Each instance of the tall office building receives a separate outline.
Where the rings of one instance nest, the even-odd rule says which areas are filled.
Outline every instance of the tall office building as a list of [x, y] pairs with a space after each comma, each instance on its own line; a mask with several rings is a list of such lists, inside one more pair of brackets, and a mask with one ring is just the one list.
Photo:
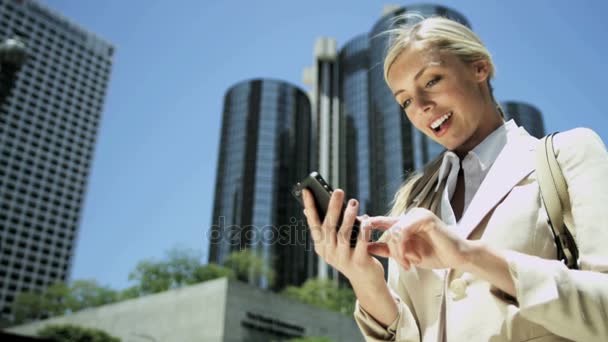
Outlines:
[[538, 138], [542, 138], [546, 134], [543, 119], [540, 110], [530, 104], [518, 101], [504, 101], [502, 104], [506, 120], [513, 119], [519, 126], [523, 126], [530, 134]]
[[18, 292], [40, 290], [53, 283], [69, 279], [83, 201], [114, 50], [111, 44], [90, 33], [34, 0], [0, 0], [0, 39], [18, 37], [27, 45], [28, 59], [18, 74], [11, 93], [0, 109], [0, 316], [4, 319], [12, 319], [11, 306]]
[[371, 170], [373, 166], [371, 162], [371, 142], [373, 138], [370, 133], [370, 125], [369, 70], [370, 66], [369, 57], [369, 40], [366, 33], [353, 38], [344, 44], [339, 53], [340, 77], [340, 98], [341, 102], [340, 113], [344, 122], [342, 134], [345, 140], [345, 149], [343, 166], [344, 172], [343, 185], [347, 196], [359, 199], [361, 213], [369, 213], [369, 209], [372, 205]]
[[279, 289], [289, 284], [300, 284], [315, 273], [317, 260], [308, 241], [301, 207], [291, 194], [291, 185], [304, 178], [310, 168], [310, 162], [313, 149], [310, 144], [311, 128], [311, 110], [308, 95], [298, 88], [285, 82], [267, 79], [258, 79], [239, 83], [230, 88], [225, 95], [214, 204], [209, 261], [222, 264], [231, 252], [248, 248], [263, 259], [265, 267], [275, 270], [276, 276], [274, 287], [265, 276], [250, 280], [252, 284], [265, 288]]
[[369, 210], [376, 214], [386, 213], [390, 208], [389, 204], [399, 187], [405, 179], [406, 172], [419, 169], [439, 153], [443, 148], [416, 130], [396, 102], [384, 79], [383, 72], [383, 62], [386, 55], [389, 40], [389, 36], [382, 33], [396, 25], [403, 24], [403, 20], [396, 20], [397, 17], [408, 12], [416, 12], [426, 16], [438, 15], [452, 19], [470, 27], [469, 23], [463, 15], [451, 9], [436, 5], [408, 6], [392, 9], [376, 22], [369, 33], [370, 47], [370, 65], [369, 80], [370, 94], [370, 124], [372, 140], [370, 165], [373, 165], [371, 176], [372, 187], [375, 191], [372, 198], [373, 207]]
[[[339, 86], [340, 68], [336, 40], [328, 37], [321, 37], [315, 43], [312, 67], [304, 69], [304, 83], [311, 86], [309, 94], [311, 102], [311, 145], [312, 149], [310, 171], [318, 171], [328, 183], [336, 187], [342, 187], [344, 183], [345, 168], [343, 167], [345, 155], [345, 143], [340, 112]], [[322, 278], [337, 278], [338, 273], [330, 268], [323, 260], [318, 258], [317, 277]]]

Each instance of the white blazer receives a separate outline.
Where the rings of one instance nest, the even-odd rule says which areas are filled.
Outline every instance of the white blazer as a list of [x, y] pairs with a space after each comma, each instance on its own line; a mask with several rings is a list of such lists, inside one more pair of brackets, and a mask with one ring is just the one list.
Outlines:
[[573, 233], [579, 250], [580, 270], [571, 270], [556, 259], [556, 248], [541, 199], [535, 171], [535, 151], [538, 141], [523, 129], [511, 137], [497, 158], [456, 228], [461, 237], [484, 240], [491, 247], [504, 251], [517, 292], [516, 300], [471, 274], [447, 270], [430, 270], [413, 268], [407, 272], [393, 260], [389, 259], [388, 284], [399, 304], [399, 318], [386, 330], [356, 304], [355, 319], [367, 341], [439, 341], [444, 336], [447, 341], [608, 341], [608, 154], [600, 138], [591, 129], [579, 128], [557, 134], [554, 139], [557, 157], [567, 183], [573, 212], [564, 220]]

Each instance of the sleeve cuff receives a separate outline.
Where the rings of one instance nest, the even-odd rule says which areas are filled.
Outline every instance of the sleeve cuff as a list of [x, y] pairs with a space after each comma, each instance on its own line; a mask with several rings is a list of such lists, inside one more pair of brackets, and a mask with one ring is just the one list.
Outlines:
[[396, 332], [401, 313], [401, 303], [397, 298], [397, 304], [399, 308], [397, 318], [387, 327], [385, 327], [381, 324], [360, 306], [359, 300], [356, 301], [355, 306], [354, 319], [361, 330], [367, 341], [395, 341], [396, 337]]
[[505, 251], [504, 254], [509, 267], [509, 271], [515, 286], [517, 303], [519, 303], [520, 310], [533, 308], [559, 299], [558, 282], [559, 284], [559, 275], [568, 268], [564, 264], [557, 260], [549, 260], [513, 251]]

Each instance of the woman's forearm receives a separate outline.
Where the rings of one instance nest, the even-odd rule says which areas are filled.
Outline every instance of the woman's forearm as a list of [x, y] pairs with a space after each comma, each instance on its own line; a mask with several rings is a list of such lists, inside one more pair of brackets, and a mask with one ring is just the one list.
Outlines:
[[396, 301], [391, 294], [387, 284], [382, 277], [379, 279], [370, 281], [370, 279], [355, 280], [351, 280], [351, 283], [356, 296], [359, 301], [359, 305], [377, 321], [386, 328], [392, 323], [394, 322], [398, 315], [398, 309]]
[[475, 241], [470, 241], [473, 245], [468, 263], [462, 267], [463, 271], [472, 273], [478, 277], [487, 281], [504, 292], [515, 298], [516, 294], [515, 285], [509, 271], [509, 266], [505, 257], [498, 251], [488, 246], [482, 242], [477, 240]]

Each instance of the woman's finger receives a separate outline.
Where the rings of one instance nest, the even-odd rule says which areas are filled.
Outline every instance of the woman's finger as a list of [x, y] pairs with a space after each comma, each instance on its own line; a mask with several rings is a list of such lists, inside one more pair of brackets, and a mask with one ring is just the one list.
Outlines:
[[399, 263], [408, 271], [410, 267], [410, 261], [405, 257], [404, 250], [401, 245], [401, 240], [402, 236], [401, 232], [397, 231], [391, 234], [391, 237], [388, 242], [389, 248], [391, 252], [391, 257], [395, 259]]
[[368, 253], [378, 256], [387, 258], [390, 257], [390, 251], [388, 246], [387, 243], [379, 242], [372, 242], [368, 244], [368, 248], [367, 249]]
[[332, 193], [328, 207], [327, 213], [322, 226], [323, 232], [325, 234], [324, 238], [328, 241], [330, 248], [335, 248], [337, 241], [338, 222], [341, 214], [342, 214], [342, 210], [344, 198], [344, 193], [341, 189], [337, 189]]
[[369, 257], [368, 246], [370, 242], [372, 231], [369, 226], [365, 226], [361, 223], [360, 230], [354, 252], [354, 258], [359, 260], [363, 260]]
[[316, 208], [313, 197], [309, 190], [303, 189], [302, 195], [304, 200], [305, 208], [304, 213], [306, 217], [308, 225], [311, 231], [312, 238], [315, 245], [323, 243], [322, 242], [323, 235], [322, 237], [321, 225]]
[[350, 251], [350, 240], [352, 232], [353, 225], [355, 221], [359, 206], [357, 200], [351, 199], [348, 203], [348, 205], [344, 213], [344, 217], [340, 228], [338, 234], [337, 248], [343, 251]]
[[368, 226], [373, 229], [386, 230], [393, 226], [398, 220], [399, 219], [395, 217], [379, 216], [375, 216], [373, 217], [369, 217], [362, 222], [362, 225], [364, 225]]

